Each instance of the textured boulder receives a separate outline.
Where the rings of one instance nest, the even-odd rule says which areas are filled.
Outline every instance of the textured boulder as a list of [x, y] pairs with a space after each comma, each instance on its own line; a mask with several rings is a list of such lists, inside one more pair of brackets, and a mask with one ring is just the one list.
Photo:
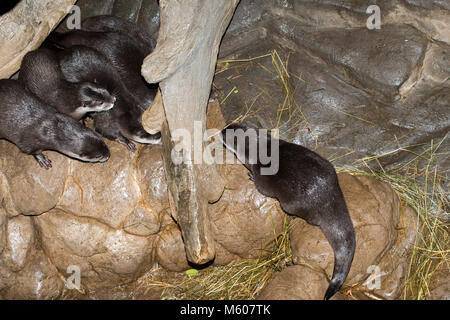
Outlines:
[[2, 256], [3, 264], [12, 271], [17, 272], [24, 268], [28, 258], [30, 257], [30, 253], [34, 246], [35, 242], [35, 232], [30, 217], [22, 216], [9, 219], [6, 230], [6, 246]]
[[[106, 140], [112, 154], [109, 161], [101, 164], [91, 164], [73, 160], [55, 152], [46, 152], [52, 160], [53, 168], [46, 170], [39, 167], [33, 157], [19, 152], [10, 142], [0, 141], [0, 187], [2, 199], [0, 209], [0, 295], [9, 298], [58, 298], [65, 286], [64, 279], [70, 276], [70, 267], [79, 267], [81, 279], [81, 289], [90, 292], [131, 282], [152, 268], [156, 263], [170, 271], [183, 271], [191, 268], [187, 261], [184, 243], [179, 227], [171, 216], [161, 146], [143, 146], [134, 154], [120, 144]], [[227, 177], [227, 189], [218, 201], [208, 206], [213, 227], [216, 253], [214, 264], [221, 265], [243, 258], [257, 257], [282, 230], [285, 216], [276, 201], [260, 195], [249, 179], [246, 169], [240, 165], [223, 165], [221, 174]], [[32, 280], [26, 283], [26, 277], [33, 272]], [[16, 282], [21, 284], [15, 287], [11, 285]]]
[[428, 299], [433, 300], [450, 300], [450, 282], [448, 277], [448, 273], [444, 272], [439, 272], [434, 278], [430, 286], [430, 294], [428, 298]]
[[54, 299], [58, 297], [62, 291], [63, 285], [56, 269], [52, 263], [41, 249], [33, 224], [32, 217], [24, 216], [18, 216], [9, 219], [5, 224], [3, 242], [3, 250], [0, 250], [0, 298], [9, 299]]
[[[90, 217], [100, 221], [111, 227], [116, 228], [123, 223], [126, 218], [136, 207], [140, 197], [140, 191], [135, 178], [134, 155], [126, 150], [126, 147], [122, 145], [109, 143], [109, 147], [111, 152], [111, 158], [104, 164], [93, 164], [78, 162], [72, 162], [71, 172], [69, 174], [65, 189], [58, 205], [58, 208], [76, 215], [86, 217]], [[91, 179], [94, 175], [97, 179]]]
[[6, 223], [7, 219], [6, 217], [6, 213], [4, 209], [0, 207], [0, 254], [2, 253], [6, 245]]
[[[336, 158], [334, 164], [338, 166], [362, 164], [352, 162], [363, 157], [389, 153], [389, 157], [379, 159], [384, 166], [393, 165], [411, 158], [411, 153], [393, 151], [399, 148], [411, 146], [421, 152], [419, 145], [432, 139], [441, 140], [450, 128], [448, 105], [450, 35], [450, 10], [444, 1], [379, 1], [373, 4], [380, 6], [381, 20], [380, 29], [369, 30], [366, 24], [370, 15], [365, 12], [370, 4], [358, 1], [262, 0], [241, 0], [221, 48], [220, 54], [224, 61], [214, 79], [216, 93], [223, 101], [221, 107], [227, 122], [242, 118], [258, 127], [279, 128], [281, 137], [319, 151], [328, 158]], [[448, 157], [442, 156], [440, 161], [448, 163]], [[276, 50], [277, 55], [269, 56]]]
[[0, 140], [0, 154], [2, 155], [0, 165], [0, 170], [4, 178], [3, 189], [4, 189], [5, 205], [8, 215], [13, 216], [18, 214], [33, 215], [37, 215], [47, 211], [55, 207], [63, 192], [66, 177], [68, 173], [68, 167], [69, 159], [56, 152], [48, 152], [48, 156], [52, 161], [52, 170], [43, 170], [32, 156], [24, 156], [17, 147], [13, 146], [8, 142]]
[[161, 266], [166, 269], [170, 271], [183, 271], [189, 269], [188, 261], [187, 261], [185, 249], [183, 241], [180, 230], [174, 222], [166, 226], [158, 236], [158, 239], [156, 245], [156, 259]]
[[361, 290], [372, 293], [379, 297], [390, 300], [398, 299], [403, 290], [404, 279], [407, 273], [409, 261], [408, 258], [412, 248], [414, 246], [418, 232], [419, 224], [417, 213], [407, 205], [400, 213], [400, 222], [397, 228], [398, 234], [397, 240], [391, 248], [385, 253], [380, 261], [377, 265], [372, 267], [373, 271], [365, 282], [361, 286]]
[[44, 250], [56, 267], [64, 274], [70, 265], [75, 265], [80, 267], [82, 283], [91, 289], [98, 287], [110, 287], [122, 282], [130, 281], [140, 272], [152, 264], [152, 249], [153, 237], [141, 237], [129, 234], [122, 230], [113, 229], [90, 218], [79, 217], [65, 213], [59, 210], [55, 209], [36, 218]]
[[225, 249], [229, 252], [242, 258], [255, 258], [265, 252], [262, 250], [270, 250], [266, 246], [272, 240], [282, 231], [285, 215], [276, 200], [261, 195], [257, 190], [254, 184], [249, 178], [247, 170], [241, 165], [227, 165], [222, 168], [223, 175], [227, 180], [226, 189], [220, 200], [216, 203], [210, 205], [210, 219], [215, 240]]
[[[0, 265], [0, 297], [4, 299], [29, 299], [44, 300], [57, 299], [61, 294], [64, 287], [64, 283], [60, 278], [57, 270], [49, 259], [42, 250], [36, 249], [31, 256], [26, 266], [18, 273], [12, 273]], [[2, 282], [4, 281], [5, 287], [2, 289]]]
[[328, 282], [326, 276], [320, 272], [304, 266], [294, 265], [286, 268], [275, 276], [275, 277], [260, 293], [257, 298], [259, 300], [321, 300], [328, 286]]

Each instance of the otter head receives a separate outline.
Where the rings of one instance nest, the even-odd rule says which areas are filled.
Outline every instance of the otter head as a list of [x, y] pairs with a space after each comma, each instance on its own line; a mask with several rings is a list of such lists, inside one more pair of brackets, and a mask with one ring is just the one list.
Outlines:
[[219, 137], [226, 148], [233, 152], [239, 160], [239, 161], [245, 165], [257, 163], [258, 141], [258, 129], [243, 123], [233, 123], [226, 128], [222, 130]]
[[235, 123], [222, 130], [219, 137], [226, 148], [233, 152], [237, 158], [247, 169], [252, 170], [257, 167], [261, 169], [260, 171], [261, 175], [273, 175], [277, 173], [279, 168], [279, 140], [273, 137], [268, 130], [257, 128], [244, 123]]
[[75, 159], [87, 162], [105, 162], [109, 159], [110, 155], [109, 149], [99, 134], [84, 126], [79, 122], [64, 115], [58, 115], [58, 117], [63, 120], [60, 122], [60, 126], [63, 130], [59, 131], [60, 135], [58, 138], [58, 145], [55, 149]]
[[78, 159], [88, 162], [105, 162], [109, 159], [110, 155], [110, 151], [109, 149], [101, 137], [96, 133], [90, 130], [90, 134], [84, 137], [80, 152], [78, 155]]
[[109, 93], [107, 89], [100, 85], [93, 83], [85, 82], [80, 85], [79, 94], [82, 104], [81, 108], [86, 112], [97, 112], [106, 111], [112, 108], [115, 104], [116, 98]]

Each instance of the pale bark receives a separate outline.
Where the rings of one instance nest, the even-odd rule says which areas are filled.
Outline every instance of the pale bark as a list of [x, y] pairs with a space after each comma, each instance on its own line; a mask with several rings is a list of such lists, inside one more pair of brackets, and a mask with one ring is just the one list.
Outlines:
[[171, 158], [172, 149], [175, 144], [171, 136], [177, 129], [185, 129], [194, 137], [194, 123], [198, 121], [204, 131], [206, 120], [206, 111], [220, 43], [223, 35], [231, 19], [239, 0], [193, 0], [189, 1], [161, 0], [160, 5], [161, 24], [157, 46], [154, 52], [145, 59], [142, 68], [142, 74], [149, 83], [159, 83], [161, 90], [164, 109], [167, 121], [163, 126], [163, 135], [165, 166], [172, 198], [174, 217], [180, 225], [189, 261], [198, 264], [203, 264], [214, 258], [214, 245], [207, 210], [208, 201], [216, 201], [222, 193], [225, 184], [214, 165], [194, 164], [193, 151], [184, 155], [185, 161], [178, 165], [174, 164]]
[[18, 70], [25, 54], [39, 47], [48, 35], [66, 15], [69, 9], [77, 0], [22, 0], [14, 9], [0, 17], [0, 79], [8, 78]]

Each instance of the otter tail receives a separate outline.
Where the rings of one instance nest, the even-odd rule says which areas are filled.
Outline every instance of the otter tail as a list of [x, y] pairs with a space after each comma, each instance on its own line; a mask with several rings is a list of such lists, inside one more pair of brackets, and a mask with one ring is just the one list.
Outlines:
[[334, 253], [334, 268], [332, 278], [324, 297], [325, 301], [329, 299], [339, 290], [346, 279], [350, 269], [353, 259], [356, 245], [354, 228], [347, 209], [343, 196], [342, 199], [336, 202], [336, 207], [333, 208], [336, 215], [336, 219], [332, 219], [327, 223], [322, 223], [320, 226], [332, 248]]

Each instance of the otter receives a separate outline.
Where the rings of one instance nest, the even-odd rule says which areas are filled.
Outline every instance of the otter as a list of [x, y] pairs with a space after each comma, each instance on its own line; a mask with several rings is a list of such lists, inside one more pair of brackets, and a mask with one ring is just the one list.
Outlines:
[[122, 79], [126, 88], [136, 97], [139, 102], [139, 107], [145, 111], [152, 103], [156, 95], [158, 86], [154, 84], [148, 84], [142, 76], [141, 71], [142, 64], [146, 56], [152, 52], [137, 44], [130, 36], [119, 32], [92, 32], [81, 30], [74, 30], [66, 33], [54, 33], [47, 39], [47, 44], [53, 44], [62, 48], [68, 48], [78, 45], [82, 45], [96, 50], [104, 55], [114, 67]]
[[[354, 228], [343, 196], [334, 167], [331, 163], [314, 152], [302, 146], [273, 138], [267, 132], [257, 131], [257, 128], [241, 123], [236, 123], [221, 131], [220, 137], [226, 148], [232, 151], [249, 171], [250, 176], [259, 192], [268, 197], [277, 198], [284, 212], [304, 219], [310, 224], [320, 227], [334, 251], [335, 262], [332, 278], [323, 299], [329, 299], [340, 289], [348, 274], [352, 263], [356, 245]], [[262, 174], [262, 169], [268, 169], [270, 165], [277, 169], [269, 174]], [[261, 154], [266, 154], [271, 161], [261, 161]], [[278, 152], [278, 158], [273, 156], [272, 152]], [[253, 153], [251, 143], [256, 149]], [[261, 148], [267, 149], [260, 153]], [[273, 148], [272, 143], [279, 148]], [[278, 162], [275, 166], [273, 162]]]
[[128, 36], [134, 40], [135, 44], [139, 45], [143, 51], [144, 50], [148, 54], [153, 51], [156, 46], [156, 42], [153, 36], [151, 35], [143, 28], [136, 23], [122, 18], [110, 15], [100, 15], [96, 16], [89, 17], [82, 21], [81, 26], [81, 30], [93, 32], [117, 32], [122, 33]]
[[18, 81], [4, 78], [0, 83], [0, 138], [5, 139], [13, 143], [24, 153], [34, 156], [40, 166], [46, 169], [51, 169], [51, 160], [41, 152], [45, 150], [54, 150], [79, 160], [89, 162], [106, 162], [110, 156], [110, 151], [100, 136], [69, 116], [59, 113], [52, 107], [44, 103], [35, 96]]
[[94, 113], [90, 115], [94, 120], [94, 129], [99, 133], [108, 139], [117, 141], [125, 145], [130, 151], [135, 151], [136, 147], [130, 140], [146, 144], [158, 144], [161, 140], [161, 133], [151, 134], [146, 132], [142, 125], [142, 116], [143, 110], [139, 107], [139, 103], [136, 99], [128, 90], [123, 83], [119, 74], [110, 64], [108, 59], [95, 49], [84, 46], [77, 45], [58, 52], [57, 54], [60, 66], [65, 79], [71, 82], [77, 82], [92, 81], [103, 86], [117, 98], [114, 108], [100, 113]]
[[46, 48], [42, 48], [28, 53], [23, 58], [19, 75], [18, 80], [36, 96], [44, 102], [55, 108], [58, 112], [66, 114], [77, 120], [82, 119], [88, 112], [99, 112], [108, 110], [112, 108], [116, 99], [103, 86], [89, 82], [73, 83], [68, 82], [64, 77], [60, 68], [56, 53], [52, 50]]

